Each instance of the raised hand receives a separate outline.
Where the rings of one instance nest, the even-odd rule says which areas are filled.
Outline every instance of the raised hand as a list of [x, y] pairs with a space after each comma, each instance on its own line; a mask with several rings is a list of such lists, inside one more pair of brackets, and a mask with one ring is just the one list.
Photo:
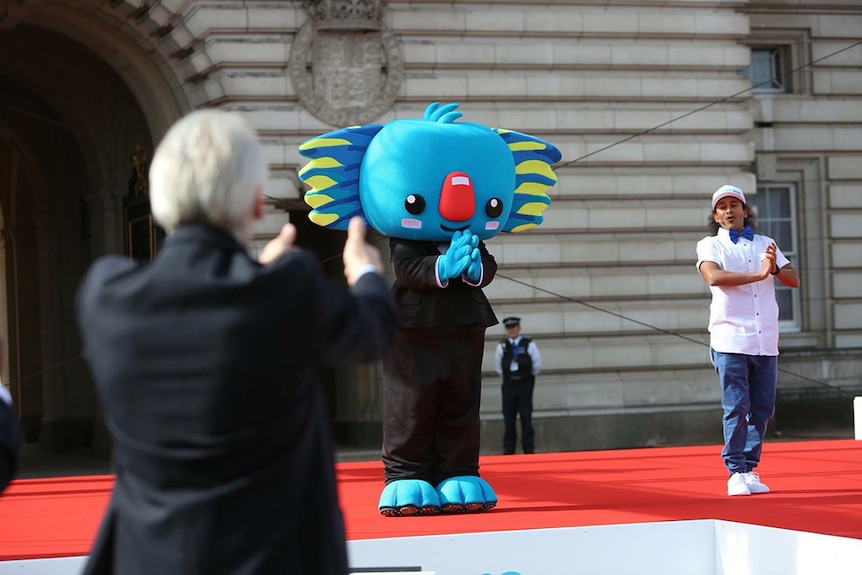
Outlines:
[[479, 237], [472, 234], [470, 244], [471, 248], [470, 257], [470, 262], [465, 273], [467, 280], [471, 283], [476, 284], [481, 280], [482, 274], [482, 264], [481, 253], [478, 247]]
[[352, 218], [349, 223], [347, 239], [345, 243], [342, 255], [344, 267], [344, 272], [348, 285], [354, 285], [364, 271], [372, 267], [376, 273], [382, 273], [383, 266], [380, 253], [377, 248], [366, 242], [366, 223], [362, 217], [357, 216]]
[[438, 258], [437, 263], [438, 276], [443, 280], [447, 280], [459, 277], [465, 272], [471, 261], [471, 233], [456, 231], [452, 236], [448, 250]]
[[297, 233], [295, 226], [287, 222], [282, 228], [278, 236], [269, 241], [263, 248], [258, 257], [258, 261], [262, 264], [267, 265], [273, 262], [286, 253], [293, 249]]
[[777, 247], [775, 243], [772, 243], [767, 246], [764, 254], [762, 254], [761, 267], [761, 272], [762, 279], [766, 279], [770, 274], [775, 272], [777, 268], [776, 263], [777, 257], [776, 253]]

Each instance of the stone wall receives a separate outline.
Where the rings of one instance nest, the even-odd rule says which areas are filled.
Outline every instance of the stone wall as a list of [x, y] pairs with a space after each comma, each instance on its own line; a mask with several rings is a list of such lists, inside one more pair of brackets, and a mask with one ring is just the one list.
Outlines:
[[[832, 369], [798, 378], [794, 369], [810, 373], [811, 357], [827, 357], [832, 351], [862, 349], [862, 156], [859, 122], [862, 49], [859, 45], [794, 73], [792, 93], [754, 96], [740, 71], [748, 66], [751, 44], [784, 43], [799, 65], [822, 58], [862, 38], [862, 9], [855, 0], [810, 1], [670, 0], [660, 2], [561, 0], [538, 2], [390, 1], [381, 19], [364, 27], [315, 30], [300, 2], [221, 2], [162, 0], [149, 14], [159, 50], [169, 55], [180, 81], [177, 87], [194, 107], [213, 106], [244, 111], [264, 139], [272, 172], [268, 194], [275, 199], [258, 231], [261, 244], [285, 222], [284, 206], [301, 207], [302, 189], [295, 172], [304, 163], [296, 147], [307, 138], [343, 125], [419, 116], [430, 101], [458, 102], [466, 120], [533, 133], [554, 142], [564, 153], [544, 225], [525, 234], [500, 236], [487, 244], [500, 265], [498, 277], [487, 290], [498, 316], [520, 315], [524, 332], [538, 341], [545, 362], [535, 398], [541, 449], [612, 447], [717, 440], [719, 387], [708, 362], [708, 289], [695, 270], [695, 242], [705, 235], [711, 192], [724, 183], [735, 183], [753, 197], [760, 182], [790, 182], [798, 194], [802, 316], [797, 329], [782, 335], [782, 390], [831, 389]], [[500, 326], [488, 330], [482, 412], [489, 452], [499, 439], [500, 394], [492, 363], [494, 345], [504, 332]], [[361, 410], [340, 406], [341, 423], [375, 426], [377, 394], [368, 389]], [[862, 387], [860, 355], [847, 352], [840, 359], [843, 386]], [[131, 10], [144, 3], [127, 0], [118, 8]]]

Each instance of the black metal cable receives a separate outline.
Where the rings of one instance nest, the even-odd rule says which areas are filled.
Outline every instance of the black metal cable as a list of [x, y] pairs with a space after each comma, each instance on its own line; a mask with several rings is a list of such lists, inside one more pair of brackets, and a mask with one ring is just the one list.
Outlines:
[[[563, 168], [594, 155], [657, 130], [679, 120], [686, 118], [692, 115], [742, 95], [764, 85], [770, 84], [778, 78], [774, 76], [769, 79], [762, 81], [747, 88], [689, 111], [679, 116], [637, 133], [631, 135], [574, 159], [554, 166], [555, 169]], [[835, 51], [822, 57], [792, 69], [788, 74], [792, 74], [838, 54], [851, 49], [857, 46], [862, 45], [862, 41], [858, 41], [850, 45]]]
[[[701, 341], [683, 334], [662, 328], [595, 305], [545, 289], [497, 272], [495, 277], [500, 277], [569, 302], [578, 304], [600, 312], [608, 314], [616, 317], [648, 328], [665, 334], [674, 336], [689, 342], [695, 343], [708, 348], [710, 344]], [[836, 386], [824, 381], [815, 379], [789, 370], [778, 367], [779, 372], [796, 377], [802, 380], [817, 384], [840, 392], [849, 396], [856, 396], [855, 392]]]

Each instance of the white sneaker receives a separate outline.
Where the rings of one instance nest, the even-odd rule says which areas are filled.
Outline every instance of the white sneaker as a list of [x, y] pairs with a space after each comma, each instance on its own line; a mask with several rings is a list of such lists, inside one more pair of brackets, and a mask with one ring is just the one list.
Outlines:
[[769, 487], [762, 483], [761, 482], [759, 476], [756, 472], [751, 471], [743, 474], [745, 484], [748, 488], [751, 494], [756, 494], [767, 493], [770, 491]]
[[730, 477], [727, 483], [727, 490], [728, 496], [749, 495], [752, 493], [746, 480], [746, 473], [733, 473]]

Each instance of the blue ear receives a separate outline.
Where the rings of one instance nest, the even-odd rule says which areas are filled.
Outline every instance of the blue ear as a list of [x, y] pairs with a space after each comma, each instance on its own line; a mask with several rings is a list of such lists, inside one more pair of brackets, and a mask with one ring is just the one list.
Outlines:
[[317, 225], [333, 229], [346, 230], [351, 218], [358, 215], [364, 216], [359, 195], [359, 169], [369, 144], [383, 126], [378, 124], [345, 128], [316, 137], [302, 144], [299, 148], [300, 155], [311, 159], [299, 172], [299, 178], [311, 188], [304, 196], [304, 201], [313, 208], [308, 218]]
[[501, 231], [514, 233], [524, 231], [540, 225], [543, 221], [542, 212], [550, 205], [551, 200], [546, 191], [558, 181], [552, 169], [553, 164], [560, 161], [562, 154], [555, 146], [544, 140], [533, 136], [509, 130], [498, 128], [496, 132], [506, 143], [511, 151], [515, 162], [516, 181], [513, 202], [509, 217], [503, 226]]
[[434, 102], [425, 108], [424, 119], [427, 120], [440, 123], [452, 123], [462, 116], [462, 113], [455, 110], [459, 105], [456, 103], [451, 103], [441, 106], [440, 106], [439, 102]]

